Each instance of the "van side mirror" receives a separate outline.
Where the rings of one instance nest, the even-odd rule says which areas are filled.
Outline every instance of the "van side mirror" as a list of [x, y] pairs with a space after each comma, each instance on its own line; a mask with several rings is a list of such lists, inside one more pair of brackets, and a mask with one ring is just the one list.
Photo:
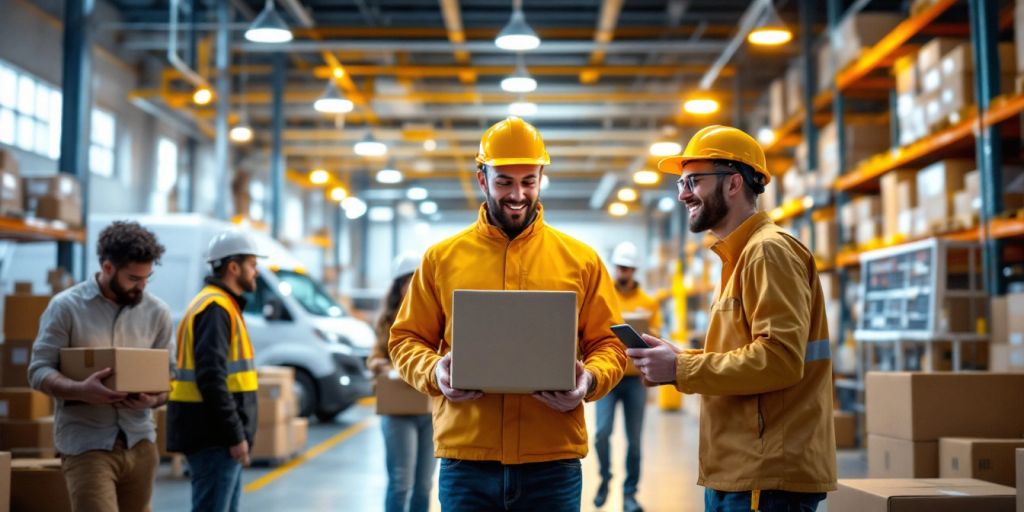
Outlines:
[[269, 321], [287, 320], [287, 312], [283, 304], [280, 299], [276, 298], [269, 298], [265, 301], [262, 312], [265, 319]]

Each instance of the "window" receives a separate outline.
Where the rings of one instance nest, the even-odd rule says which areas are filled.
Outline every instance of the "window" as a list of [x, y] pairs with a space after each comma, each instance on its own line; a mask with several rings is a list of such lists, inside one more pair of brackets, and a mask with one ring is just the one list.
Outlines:
[[89, 161], [90, 170], [95, 174], [106, 177], [113, 177], [115, 169], [115, 156], [116, 122], [113, 114], [99, 108], [93, 108], [91, 118]]
[[53, 159], [58, 159], [60, 148], [60, 129], [62, 109], [62, 98], [59, 90], [0, 60], [0, 143], [9, 145]]
[[176, 182], [178, 173], [178, 146], [174, 141], [162, 136], [158, 141], [157, 150], [157, 160], [156, 181], [154, 193], [153, 209], [154, 213], [164, 213], [168, 212], [169, 195]]

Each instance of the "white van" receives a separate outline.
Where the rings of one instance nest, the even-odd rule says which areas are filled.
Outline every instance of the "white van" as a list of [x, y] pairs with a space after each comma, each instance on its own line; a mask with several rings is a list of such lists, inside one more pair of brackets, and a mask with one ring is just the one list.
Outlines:
[[[255, 293], [248, 294], [244, 316], [254, 348], [256, 364], [290, 366], [296, 369], [296, 390], [302, 416], [314, 415], [327, 422], [362, 397], [372, 393], [365, 361], [376, 337], [370, 325], [353, 317], [324, 290], [317, 281], [309, 276], [298, 259], [286, 248], [265, 234], [252, 230], [253, 234], [267, 258], [259, 262], [258, 286]], [[95, 255], [96, 241], [101, 230], [115, 220], [133, 220], [153, 231], [167, 249], [148, 286], [146, 291], [167, 302], [176, 326], [191, 299], [198, 293], [210, 271], [205, 257], [209, 241], [218, 233], [239, 226], [193, 214], [145, 215], [122, 215], [93, 215], [89, 217], [87, 235], [87, 277], [97, 272], [99, 265]], [[24, 279], [25, 274], [44, 277], [55, 261], [54, 244], [28, 244], [17, 248], [13, 258], [6, 258], [4, 277], [9, 280]]]

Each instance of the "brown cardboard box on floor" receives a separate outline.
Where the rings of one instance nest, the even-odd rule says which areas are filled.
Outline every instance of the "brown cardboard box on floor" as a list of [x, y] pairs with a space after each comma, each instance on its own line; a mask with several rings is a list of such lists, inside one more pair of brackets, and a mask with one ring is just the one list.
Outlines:
[[53, 458], [49, 459], [14, 459], [12, 463], [11, 484], [11, 503], [12, 511], [23, 512], [71, 512], [71, 507], [60, 459]]
[[456, 290], [453, 295], [452, 360], [452, 386], [457, 389], [478, 390], [494, 393], [531, 393], [535, 391], [564, 391], [575, 388], [575, 367], [577, 344], [577, 323], [576, 294], [572, 292], [538, 291], [494, 291]]
[[841, 479], [837, 491], [829, 495], [827, 503], [828, 512], [1014, 512], [1014, 488], [971, 479]]
[[29, 420], [42, 418], [53, 414], [52, 401], [48, 395], [27, 387], [18, 388], [0, 388], [0, 419], [10, 419]]
[[7, 452], [0, 452], [0, 512], [10, 512], [11, 476], [11, 464], [12, 460], [11, 453]]
[[1015, 478], [1017, 493], [1017, 511], [1020, 512], [1024, 511], [1024, 449], [1016, 449], [1015, 454], [1016, 480]]
[[291, 436], [291, 422], [287, 421], [282, 423], [269, 425], [258, 425], [251, 455], [253, 459], [282, 459], [292, 455]]
[[5, 297], [4, 310], [4, 340], [35, 340], [38, 333], [40, 319], [51, 299], [50, 295], [37, 295], [16, 293]]
[[938, 459], [938, 441], [914, 441], [877, 435], [869, 434], [867, 442], [868, 478], [935, 478], [939, 476]]
[[975, 372], [938, 373], [893, 372], [868, 372], [866, 379], [866, 407], [867, 433], [918, 441], [936, 441], [941, 437], [1020, 437], [1024, 431], [1024, 407], [1013, 407], [1009, 404], [1024, 404], [1024, 374]]
[[65, 348], [60, 350], [59, 359], [59, 368], [61, 373], [70, 379], [83, 381], [96, 372], [110, 367], [114, 373], [101, 382], [111, 390], [132, 393], [137, 392], [156, 393], [168, 391], [170, 387], [169, 354], [167, 349], [153, 349], [112, 347], [110, 348]]
[[13, 452], [16, 456], [21, 452], [40, 450], [52, 450], [54, 446], [53, 435], [54, 420], [53, 416], [34, 420], [0, 420], [0, 450]]
[[295, 377], [295, 369], [291, 367], [279, 366], [262, 366], [257, 368], [258, 380], [258, 389], [257, 396], [259, 400], [274, 400], [295, 401], [294, 383]]
[[392, 374], [380, 376], [374, 380], [374, 386], [376, 397], [376, 414], [381, 415], [423, 415], [432, 413], [432, 407], [431, 398], [421, 393], [409, 385], [399, 377], [396, 372], [392, 370]]
[[280, 400], [258, 400], [257, 408], [258, 410], [258, 425], [269, 425], [282, 423], [287, 421], [291, 417], [290, 413], [290, 401]]
[[942, 438], [939, 442], [939, 478], [972, 478], [1011, 487], [1015, 485], [1015, 451], [1024, 447], [1024, 438], [1008, 439]]
[[833, 413], [835, 426], [836, 447], [840, 449], [845, 449], [856, 448], [856, 418], [854, 414], [850, 412], [837, 410]]
[[0, 374], [1, 379], [0, 384], [6, 387], [23, 387], [28, 385], [27, 369], [31, 359], [31, 351], [34, 340], [8, 340], [0, 345], [0, 366], [2, 366], [2, 370]]
[[308, 424], [309, 422], [307, 418], [292, 418], [290, 421], [290, 429], [291, 453], [296, 454], [304, 451], [308, 442]]

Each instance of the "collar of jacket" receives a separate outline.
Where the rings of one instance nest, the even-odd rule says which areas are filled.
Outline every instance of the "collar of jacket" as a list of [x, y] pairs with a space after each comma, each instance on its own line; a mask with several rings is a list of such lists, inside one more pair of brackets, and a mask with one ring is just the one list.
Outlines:
[[771, 218], [765, 212], [761, 211], [752, 215], [731, 233], [714, 243], [710, 248], [725, 262], [735, 262], [739, 257], [746, 245], [752, 235], [765, 225], [772, 222]]
[[[502, 229], [489, 223], [487, 205], [485, 201], [480, 207], [477, 221], [475, 227], [476, 231], [485, 237], [499, 239], [505, 241], [509, 241], [508, 237]], [[536, 217], [531, 224], [516, 237], [515, 240], [523, 240], [531, 237], [542, 229], [544, 225], [543, 216], [543, 206], [538, 202]]]
[[234, 300], [237, 305], [240, 313], [245, 309], [247, 302], [246, 297], [239, 295], [237, 295], [228, 288], [221, 280], [217, 279], [212, 276], [209, 276], [204, 279], [205, 284], [214, 286], [222, 290], [230, 297]]

